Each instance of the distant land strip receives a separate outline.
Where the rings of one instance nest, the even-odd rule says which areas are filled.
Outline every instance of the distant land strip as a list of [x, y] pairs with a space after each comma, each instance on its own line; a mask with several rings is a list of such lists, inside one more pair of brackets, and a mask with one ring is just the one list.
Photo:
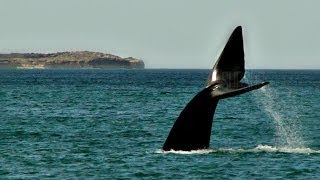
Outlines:
[[74, 52], [61, 52], [44, 54], [40, 53], [20, 53], [0, 54], [0, 68], [12, 68], [35, 69], [68, 68], [92, 68], [115, 69], [144, 69], [145, 66], [143, 61], [132, 57], [124, 58], [110, 54], [100, 53], [101, 52], [81, 51], [76, 51]]

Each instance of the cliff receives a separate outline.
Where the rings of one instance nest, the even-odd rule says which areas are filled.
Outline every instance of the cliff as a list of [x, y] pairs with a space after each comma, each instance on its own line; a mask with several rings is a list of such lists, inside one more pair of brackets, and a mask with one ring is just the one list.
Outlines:
[[144, 69], [144, 61], [130, 57], [126, 58], [122, 58], [114, 55], [96, 52], [84, 51], [77, 51], [75, 52], [62, 52], [46, 54], [34, 53], [18, 53], [4, 54], [0, 54], [0, 68], [62, 68], [115, 68], [138, 69]]

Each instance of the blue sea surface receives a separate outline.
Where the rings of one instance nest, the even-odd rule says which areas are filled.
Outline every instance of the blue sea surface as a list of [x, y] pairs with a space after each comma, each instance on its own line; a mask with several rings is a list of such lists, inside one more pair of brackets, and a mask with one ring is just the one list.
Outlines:
[[171, 128], [179, 114], [192, 97], [205, 86], [209, 70], [104, 70], [94, 69], [72, 70], [44, 70], [2, 69], [0, 75], [0, 179], [13, 178], [13, 179], [38, 178], [71, 179], [75, 178], [86, 179], [208, 179], [255, 179], [276, 178], [299, 179], [320, 179], [320, 70], [248, 70], [243, 81], [252, 84], [264, 81], [271, 81], [267, 87], [236, 97], [220, 100], [214, 118], [210, 145], [210, 149], [187, 152], [179, 151], [162, 152], [161, 148]]

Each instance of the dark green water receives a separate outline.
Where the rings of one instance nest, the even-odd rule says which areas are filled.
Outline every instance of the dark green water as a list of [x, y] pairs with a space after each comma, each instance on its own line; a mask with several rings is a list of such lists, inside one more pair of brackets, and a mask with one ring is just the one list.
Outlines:
[[209, 70], [55, 70], [0, 70], [0, 179], [12, 178], [23, 179], [27, 178], [36, 179], [50, 178], [59, 179], [77, 178], [84, 179], [141, 178], [150, 179], [259, 179], [263, 178], [316, 179], [320, 178], [320, 95], [320, 71], [278, 71], [256, 70], [247, 72], [245, 81], [254, 83], [266, 80], [271, 82], [268, 87], [236, 97], [220, 101], [214, 118], [210, 149], [191, 152], [164, 152], [160, 150], [175, 120], [185, 105], [205, 84]]

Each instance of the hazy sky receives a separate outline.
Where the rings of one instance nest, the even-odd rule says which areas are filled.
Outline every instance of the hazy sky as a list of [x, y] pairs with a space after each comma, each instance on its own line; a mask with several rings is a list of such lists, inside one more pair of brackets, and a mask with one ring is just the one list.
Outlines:
[[147, 68], [211, 68], [233, 29], [238, 25], [242, 25], [244, 31], [246, 60], [246, 68], [305, 68], [320, 69], [320, 1], [314, 0], [299, 1], [285, 0], [271, 0], [265, 1], [247, 0], [223, 0], [219, 1], [211, 0], [49, 0], [0, 0], [0, 53], [21, 52], [48, 52], [84, 50], [100, 51], [125, 57], [131, 56], [143, 59]]

